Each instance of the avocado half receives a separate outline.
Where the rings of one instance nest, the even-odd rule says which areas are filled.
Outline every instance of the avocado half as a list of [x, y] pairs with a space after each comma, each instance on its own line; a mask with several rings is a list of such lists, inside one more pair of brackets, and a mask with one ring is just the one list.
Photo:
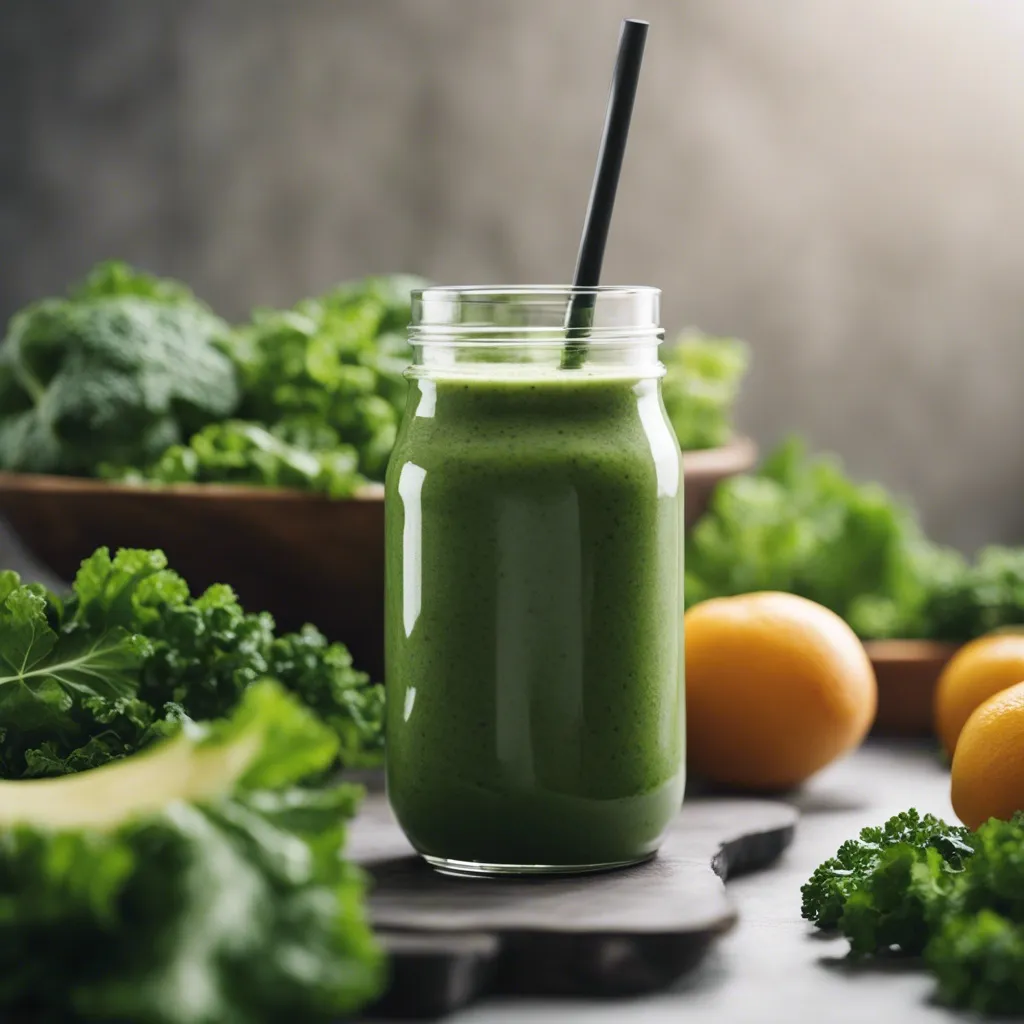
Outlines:
[[264, 730], [255, 727], [220, 743], [186, 732], [146, 751], [95, 769], [56, 778], [32, 780], [0, 781], [0, 828], [22, 825], [51, 830], [85, 828], [111, 830], [130, 819], [154, 813], [177, 801], [204, 802], [230, 793], [260, 752]]

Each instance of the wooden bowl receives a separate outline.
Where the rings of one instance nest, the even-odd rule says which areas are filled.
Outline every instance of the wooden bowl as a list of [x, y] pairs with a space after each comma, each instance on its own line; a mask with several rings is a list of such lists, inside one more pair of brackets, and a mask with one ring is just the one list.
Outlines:
[[907, 640], [866, 641], [865, 647], [874, 667], [878, 684], [879, 700], [874, 732], [888, 735], [921, 736], [933, 734], [933, 701], [936, 684], [943, 669], [957, 649], [957, 645], [930, 641]]
[[683, 452], [685, 490], [685, 520], [687, 529], [691, 528], [706, 512], [715, 488], [722, 480], [751, 470], [756, 463], [758, 452], [756, 444], [749, 438], [739, 437], [724, 447]]
[[[7, 519], [32, 556], [63, 580], [71, 580], [82, 560], [99, 546], [161, 548], [196, 593], [217, 581], [232, 584], [246, 609], [270, 611], [282, 628], [291, 630], [312, 621], [331, 638], [344, 640], [358, 665], [380, 678], [383, 670], [383, 486], [371, 485], [352, 499], [339, 501], [295, 491], [215, 485], [136, 486], [69, 477], [0, 473], [0, 514]], [[726, 448], [685, 454], [686, 518], [690, 524], [706, 507], [714, 486], [723, 478], [752, 467], [757, 450], [751, 441], [741, 440]]]
[[311, 621], [332, 638], [346, 641], [357, 664], [379, 676], [382, 669], [383, 547], [383, 487], [375, 485], [353, 499], [338, 501], [294, 491], [214, 485], [181, 485], [153, 488], [74, 478], [0, 473], [0, 514], [6, 518], [31, 554], [59, 577], [70, 581], [82, 560], [99, 546], [161, 548], [196, 593], [218, 581], [232, 584], [246, 609], [271, 611], [280, 626], [289, 630]]

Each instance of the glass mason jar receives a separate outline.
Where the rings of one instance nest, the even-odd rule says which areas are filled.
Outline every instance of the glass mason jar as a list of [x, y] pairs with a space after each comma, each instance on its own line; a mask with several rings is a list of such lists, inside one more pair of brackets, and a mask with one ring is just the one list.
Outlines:
[[[659, 290], [651, 288], [431, 288], [413, 294], [408, 402], [386, 479], [386, 591], [387, 787], [392, 808], [412, 845], [434, 866], [447, 872], [482, 874], [555, 873], [600, 870], [637, 862], [653, 855], [681, 803], [684, 785], [683, 590], [683, 482], [679, 446], [661, 400]], [[570, 307], [586, 314], [586, 332], [564, 328]]]

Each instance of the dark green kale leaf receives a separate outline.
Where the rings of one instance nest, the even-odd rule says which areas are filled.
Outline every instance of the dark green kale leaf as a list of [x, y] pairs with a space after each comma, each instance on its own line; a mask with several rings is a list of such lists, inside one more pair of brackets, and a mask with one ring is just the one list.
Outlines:
[[[365, 481], [358, 471], [359, 457], [354, 447], [341, 443], [337, 432], [325, 426], [320, 427], [315, 437], [309, 431], [293, 430], [286, 420], [270, 431], [255, 423], [230, 420], [223, 423], [211, 424], [193, 436], [186, 445], [172, 445], [149, 467], [141, 471], [104, 465], [99, 468], [99, 474], [105, 478], [134, 483], [215, 483], [301, 489], [321, 493], [336, 499], [351, 496]], [[305, 444], [291, 443], [288, 438], [297, 434]]]
[[838, 925], [839, 931], [849, 939], [851, 954], [868, 955], [895, 949], [904, 954], [918, 956], [928, 943], [934, 921], [941, 917], [960, 880], [962, 862], [959, 854], [952, 860], [946, 860], [935, 846], [915, 846], [908, 843], [900, 843], [881, 850], [874, 866], [863, 880], [847, 897]]
[[938, 980], [939, 998], [952, 1005], [985, 1013], [1016, 1014], [1024, 1013], [1024, 814], [1018, 813], [1010, 822], [993, 819], [981, 825], [972, 838], [974, 853], [967, 863], [954, 899], [947, 900], [942, 916], [934, 923], [934, 937], [925, 950], [925, 961]]
[[686, 598], [689, 605], [714, 597], [767, 589], [793, 592], [824, 605], [846, 619], [860, 636], [867, 638], [931, 636], [934, 631], [927, 605], [931, 594], [963, 572], [963, 559], [956, 553], [928, 542], [912, 514], [877, 485], [853, 483], [835, 460], [825, 457], [809, 458], [802, 443], [792, 438], [768, 458], [757, 474], [736, 477], [718, 486], [708, 514], [697, 524], [687, 539]]
[[[162, 552], [124, 549], [112, 557], [102, 548], [84, 562], [75, 580], [71, 596], [62, 604], [37, 587], [29, 591], [34, 602], [49, 609], [49, 619], [40, 618], [35, 625], [42, 638], [44, 625], [59, 639], [58, 651], [91, 651], [105, 674], [105, 685], [74, 686], [85, 669], [61, 666], [62, 684], [42, 673], [31, 703], [21, 694], [25, 687], [9, 690], [0, 682], [0, 772], [8, 778], [69, 773], [124, 757], [160, 738], [175, 733], [186, 719], [214, 720], [230, 714], [253, 683], [270, 675], [314, 709], [337, 735], [342, 764], [353, 767], [380, 764], [383, 748], [383, 689], [353, 667], [349, 653], [341, 643], [330, 643], [311, 625], [297, 633], [277, 635], [273, 619], [268, 613], [246, 613], [228, 586], [215, 586], [193, 599], [184, 580], [170, 569]], [[11, 648], [13, 658], [20, 657], [21, 647]], [[126, 659], [118, 675], [116, 658]]]
[[981, 1013], [1018, 1015], [1024, 1012], [1024, 814], [1018, 813], [1011, 821], [990, 820], [973, 833], [911, 810], [890, 820], [883, 828], [863, 830], [860, 839], [844, 844], [835, 858], [820, 866], [803, 889], [803, 915], [823, 928], [837, 928], [850, 939], [851, 954], [870, 956], [896, 949], [905, 954], [923, 954], [925, 963], [937, 979], [939, 999], [948, 1004]]
[[1000, 628], [1024, 625], [1024, 550], [991, 545], [980, 552], [974, 563], [958, 574], [936, 586], [930, 597], [927, 612], [935, 638], [961, 643]]
[[768, 458], [758, 473], [736, 477], [718, 485], [709, 511], [687, 538], [686, 599], [689, 606], [710, 598], [759, 590], [781, 590], [807, 597], [839, 613], [863, 639], [923, 638], [960, 643], [996, 630], [1024, 626], [1024, 550], [994, 546], [983, 549], [970, 565], [957, 552], [928, 541], [911, 510], [895, 500], [879, 485], [854, 483], [833, 458], [808, 456], [803, 444], [792, 438]]
[[220, 717], [236, 704], [247, 687], [265, 675], [276, 679], [289, 691], [298, 695], [333, 728], [340, 742], [343, 763], [352, 766], [380, 763], [383, 749], [383, 688], [372, 684], [367, 675], [354, 669], [349, 651], [340, 643], [330, 643], [310, 624], [297, 633], [276, 635], [273, 618], [267, 613], [245, 613], [230, 587], [215, 585], [198, 598], [163, 607], [158, 618], [142, 629], [154, 648], [143, 668], [139, 694], [153, 706], [182, 705], [192, 717], [208, 719]]
[[[346, 821], [355, 811], [360, 793], [352, 786], [310, 790], [291, 788], [310, 774], [321, 774], [335, 757], [336, 739], [311, 713], [271, 683], [250, 687], [232, 719], [213, 726], [196, 725], [169, 743], [96, 772], [94, 789], [89, 776], [77, 777], [72, 823], [61, 790], [70, 780], [0, 783], [0, 1014], [6, 1020], [156, 1024], [263, 1024], [268, 1021], [332, 1021], [359, 1008], [381, 989], [384, 966], [363, 914], [364, 876], [342, 857]], [[145, 765], [155, 758], [171, 759], [176, 768], [160, 771], [162, 797], [132, 779], [153, 779]], [[111, 793], [122, 803], [111, 807]]]
[[169, 446], [183, 441], [206, 424], [230, 415], [240, 399], [234, 367], [214, 343], [228, 332], [228, 326], [174, 282], [162, 282], [117, 265], [99, 269], [67, 299], [48, 299], [31, 305], [13, 316], [0, 351], [0, 469], [24, 472], [49, 472], [93, 475], [101, 463], [145, 466]]
[[851, 940], [851, 948], [858, 953], [871, 953], [897, 946], [906, 953], [919, 953], [928, 937], [927, 923], [931, 918], [934, 901], [943, 896], [972, 853], [971, 832], [959, 826], [951, 826], [930, 814], [921, 815], [913, 808], [888, 820], [883, 826], [862, 829], [858, 839], [845, 842], [833, 857], [818, 867], [802, 889], [802, 916], [823, 929], [838, 929]]
[[368, 676], [353, 667], [351, 655], [343, 645], [329, 642], [315, 627], [307, 625], [298, 632], [277, 637], [271, 642], [267, 655], [268, 675], [281, 681], [289, 691], [297, 695], [332, 728], [339, 742], [340, 762], [349, 767], [372, 767], [382, 764], [384, 749], [384, 686], [371, 684]]
[[191, 719], [180, 705], [168, 704], [158, 707], [136, 698], [82, 698], [73, 701], [56, 727], [20, 737], [22, 741], [16, 746], [5, 736], [0, 741], [0, 748], [4, 753], [4, 778], [47, 777], [70, 774], [98, 767], [136, 752], [159, 740], [178, 734]]
[[926, 949], [925, 958], [927, 965], [936, 978], [939, 999], [947, 1004], [980, 1013], [1019, 1016], [1024, 1010], [1024, 926], [992, 911], [984, 910], [972, 915], [950, 916], [942, 922], [937, 933]]
[[88, 632], [63, 628], [65, 609], [59, 599], [38, 585], [22, 585], [16, 572], [0, 572], [0, 775], [8, 778], [31, 773], [40, 756], [60, 756], [61, 748], [75, 748], [101, 731], [94, 726], [85, 728], [79, 718], [92, 712], [85, 709], [133, 708], [139, 672], [151, 649], [148, 642], [119, 625], [104, 625]]
[[995, 911], [1020, 923], [1024, 923], [1024, 813], [1019, 812], [1009, 821], [992, 819], [980, 826], [972, 838], [974, 853], [964, 878], [963, 897], [963, 910], [969, 912], [986, 909]]
[[268, 427], [285, 441], [289, 436], [278, 432], [279, 425], [301, 423], [308, 429], [330, 430], [341, 444], [353, 446], [358, 453], [360, 473], [371, 479], [381, 480], [395, 439], [407, 388], [402, 374], [410, 359], [404, 332], [410, 316], [410, 289], [424, 285], [419, 279], [398, 275], [348, 283], [317, 299], [306, 299], [289, 310], [256, 310], [251, 323], [236, 330], [222, 345], [238, 367], [243, 393], [239, 416]]
[[57, 599], [38, 584], [22, 585], [16, 572], [0, 571], [0, 693], [22, 691], [46, 702], [46, 694], [61, 693], [69, 697], [73, 692], [113, 698], [134, 694], [134, 675], [149, 646], [121, 629], [112, 628], [87, 637], [79, 633], [59, 634], [52, 628], [50, 618], [59, 616]]
[[209, 309], [204, 303], [200, 302], [188, 286], [176, 280], [158, 277], [139, 270], [121, 261], [111, 260], [98, 263], [78, 285], [71, 287], [70, 296], [73, 300], [83, 301], [106, 297], [132, 295], [164, 304], [180, 304]]

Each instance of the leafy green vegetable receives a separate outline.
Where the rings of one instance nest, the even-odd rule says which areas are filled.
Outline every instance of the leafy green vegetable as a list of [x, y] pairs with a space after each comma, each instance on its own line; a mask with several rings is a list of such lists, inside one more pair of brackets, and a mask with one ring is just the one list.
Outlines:
[[314, 430], [327, 431], [358, 451], [360, 473], [372, 479], [381, 480], [395, 438], [405, 396], [404, 370], [410, 356], [403, 333], [410, 317], [410, 290], [425, 283], [407, 276], [373, 278], [346, 284], [320, 298], [303, 300], [290, 310], [256, 310], [251, 324], [237, 330], [224, 344], [239, 370], [244, 396], [239, 412], [243, 418], [275, 428], [296, 429], [295, 423]]
[[[14, 573], [0, 574], [0, 774], [7, 778], [71, 773], [128, 755], [161, 737], [177, 732], [185, 719], [217, 719], [231, 712], [254, 681], [270, 675], [312, 707], [337, 735], [343, 764], [353, 766], [379, 763], [383, 747], [383, 690], [354, 668], [345, 646], [327, 641], [312, 625], [297, 633], [277, 636], [271, 615], [246, 613], [229, 587], [216, 585], [194, 600], [184, 580], [168, 568], [162, 552], [124, 549], [113, 558], [102, 548], [83, 563], [70, 596], [64, 603], [38, 586], [21, 586]], [[31, 633], [31, 648], [22, 638]]]
[[728, 338], [713, 338], [691, 331], [683, 334], [673, 346], [665, 350], [662, 357], [668, 371], [663, 382], [663, 394], [665, 406], [683, 450], [710, 448], [726, 444], [733, 434], [732, 411], [741, 381], [749, 362], [749, 350], [743, 342]]
[[854, 952], [869, 953], [896, 945], [919, 952], [923, 946], [922, 935], [926, 907], [933, 883], [941, 886], [943, 874], [961, 870], [964, 859], [972, 853], [970, 830], [949, 825], [930, 814], [921, 815], [914, 808], [893, 817], [880, 828], [864, 828], [857, 839], [844, 842], [834, 857], [820, 865], [802, 889], [802, 916], [825, 929], [839, 928], [849, 937]]
[[855, 483], [846, 477], [837, 461], [827, 457], [809, 458], [801, 441], [790, 439], [768, 458], [757, 474], [736, 477], [718, 486], [708, 515], [697, 524], [687, 542], [686, 595], [689, 605], [713, 597], [763, 590], [786, 590], [818, 602], [842, 615], [862, 637], [924, 637], [935, 631], [928, 609], [932, 594], [957, 579], [965, 567], [961, 555], [928, 542], [910, 511], [892, 499], [880, 485]]
[[359, 792], [349, 785], [320, 791], [288, 788], [331, 764], [337, 741], [328, 729], [272, 683], [262, 683], [247, 690], [232, 719], [214, 726], [195, 726], [162, 746], [100, 769], [65, 779], [0, 783], [0, 1012], [4, 1019], [123, 1022], [134, 1024], [258, 1024], [273, 1020], [329, 1021], [358, 1008], [381, 989], [383, 964], [362, 912], [363, 875], [341, 857], [345, 822], [354, 812]]
[[76, 691], [113, 698], [130, 695], [134, 690], [133, 676], [147, 647], [139, 638], [131, 636], [122, 629], [112, 629], [87, 637], [80, 633], [60, 636], [50, 627], [46, 613], [56, 605], [56, 598], [39, 585], [22, 586], [16, 572], [0, 571], [0, 694], [27, 693], [45, 701], [45, 693], [67, 699]]
[[1024, 922], [1024, 815], [1019, 814], [1009, 821], [991, 819], [978, 829], [973, 840], [974, 851], [969, 870], [964, 876], [962, 890], [963, 909], [970, 911], [988, 909], [1004, 914], [1018, 922]]
[[120, 261], [105, 261], [95, 266], [80, 284], [69, 290], [72, 300], [81, 301], [118, 296], [131, 295], [163, 304], [207, 307], [198, 301], [192, 291], [182, 283], [171, 279], [161, 278], [138, 270]]
[[1009, 821], [989, 820], [974, 833], [912, 810], [893, 818], [880, 829], [863, 829], [859, 839], [842, 844], [836, 856], [820, 866], [803, 888], [803, 916], [825, 929], [839, 929], [850, 941], [851, 954], [868, 955], [897, 951], [913, 955], [921, 954], [937, 980], [940, 999], [952, 1005], [986, 1013], [1017, 1014], [1024, 1012], [1024, 813]]
[[213, 482], [300, 488], [339, 498], [348, 496], [367, 478], [382, 480], [407, 392], [403, 375], [410, 355], [404, 332], [410, 316], [410, 291], [425, 282], [402, 274], [345, 283], [320, 298], [304, 300], [291, 310], [256, 310], [251, 323], [232, 331], [183, 285], [112, 262], [98, 265], [65, 299], [49, 299], [31, 305], [13, 317], [0, 353], [0, 469], [94, 475], [137, 483]]
[[977, 914], [951, 917], [944, 922], [926, 950], [926, 963], [938, 981], [938, 995], [942, 1002], [980, 1013], [1018, 1016], [1024, 1010], [1024, 928], [991, 911], [982, 911]]
[[171, 445], [182, 442], [205, 424], [231, 415], [240, 399], [234, 366], [215, 343], [228, 332], [227, 325], [191, 296], [183, 286], [136, 273], [120, 263], [97, 268], [67, 299], [48, 299], [31, 305], [12, 317], [0, 353], [0, 468], [13, 471], [93, 474], [101, 463], [145, 465]]
[[863, 639], [922, 638], [962, 642], [999, 628], [1024, 624], [1024, 550], [995, 547], [984, 548], [971, 565], [957, 551], [929, 542], [911, 510], [893, 499], [879, 484], [856, 484], [845, 475], [839, 462], [827, 456], [809, 457], [801, 441], [790, 438], [771, 455], [756, 474], [738, 476], [719, 484], [707, 515], [696, 525], [687, 541], [686, 596], [688, 606], [715, 597], [764, 590], [790, 591], [822, 604], [843, 616]]
[[315, 438], [307, 432], [302, 438], [306, 444], [291, 444], [286, 439], [293, 430], [287, 421], [270, 430], [254, 423], [233, 420], [208, 426], [191, 438], [187, 445], [173, 445], [145, 472], [106, 466], [100, 467], [100, 476], [128, 482], [248, 484], [282, 488], [295, 488], [322, 493], [332, 498], [344, 498], [353, 494], [364, 481], [358, 470], [358, 454], [351, 445], [342, 444], [336, 431], [323, 426]]
[[1024, 815], [1019, 814], [1011, 821], [990, 820], [979, 828], [973, 839], [974, 852], [955, 890], [947, 900], [934, 937], [925, 951], [926, 961], [938, 980], [940, 997], [951, 1004], [982, 1012], [1019, 1014], [1024, 1012]]
[[[26, 472], [78, 473], [137, 483], [217, 482], [306, 489], [337, 498], [349, 496], [365, 479], [382, 480], [406, 399], [405, 371], [411, 354], [404, 333], [410, 317], [410, 292], [426, 283], [409, 275], [378, 276], [350, 282], [286, 310], [256, 309], [250, 323], [232, 331], [183, 285], [112, 262], [98, 265], [66, 299], [48, 299], [28, 307], [13, 318], [0, 353], [0, 468]], [[732, 432], [731, 410], [749, 358], [746, 345], [733, 339], [710, 338], [691, 332], [666, 352], [665, 404], [684, 450], [726, 444]]]
[[77, 744], [82, 733], [75, 721], [77, 708], [92, 704], [131, 708], [141, 664], [151, 649], [147, 641], [118, 626], [87, 631], [60, 628], [64, 610], [60, 600], [39, 585], [21, 586], [16, 572], [0, 572], [0, 771], [5, 776], [24, 773], [38, 743]]
[[970, 639], [1001, 628], [1024, 624], [1024, 550], [990, 545], [981, 551], [973, 564], [937, 585], [930, 596], [927, 611], [932, 633], [936, 638], [954, 641]]
[[902, 843], [882, 850], [874, 867], [860, 886], [848, 896], [839, 925], [840, 930], [849, 938], [851, 953], [870, 954], [895, 948], [906, 954], [917, 955], [926, 947], [930, 933], [930, 922], [936, 914], [936, 905], [951, 889], [959, 859], [946, 860], [936, 848]]

